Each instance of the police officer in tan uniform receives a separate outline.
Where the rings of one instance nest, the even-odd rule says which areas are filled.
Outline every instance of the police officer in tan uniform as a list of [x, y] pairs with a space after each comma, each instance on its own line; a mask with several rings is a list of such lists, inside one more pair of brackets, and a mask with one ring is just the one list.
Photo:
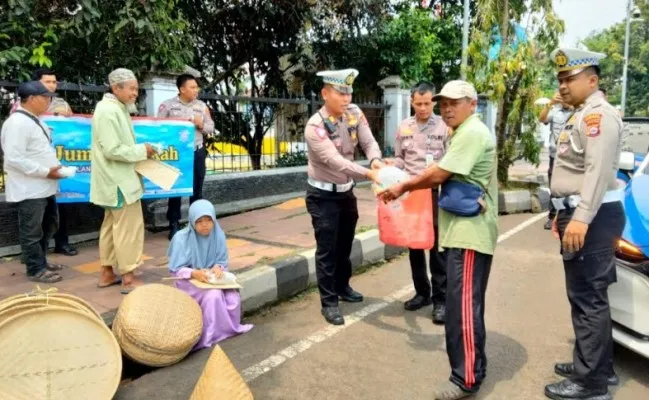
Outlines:
[[616, 244], [622, 233], [625, 222], [621, 191], [617, 189], [616, 174], [622, 143], [622, 122], [615, 110], [598, 91], [600, 70], [599, 61], [605, 55], [582, 50], [562, 48], [551, 53], [557, 68], [561, 96], [569, 104], [575, 107], [575, 112], [565, 125], [559, 136], [551, 186], [552, 201], [557, 211], [552, 230], [561, 241], [561, 251], [565, 272], [567, 293], [571, 308], [572, 321], [576, 339], [573, 354], [573, 362], [555, 364], [555, 372], [567, 379], [546, 386], [545, 395], [552, 399], [612, 399], [607, 385], [617, 384], [618, 380], [613, 370], [612, 324], [607, 289], [616, 279], [614, 259]]
[[[338, 307], [339, 298], [348, 302], [362, 302], [363, 296], [348, 286], [352, 271], [350, 257], [358, 217], [357, 200], [353, 193], [356, 180], [367, 178], [376, 182], [377, 169], [383, 166], [380, 149], [373, 136], [365, 116], [358, 106], [351, 104], [352, 85], [359, 72], [354, 69], [318, 72], [325, 84], [321, 94], [326, 104], [310, 118], [305, 129], [305, 136], [308, 149], [308, 185], [306, 199], [307, 210], [311, 216], [317, 245], [316, 254], [316, 271], [323, 315], [327, 322], [338, 326], [345, 323]], [[354, 152], [358, 144], [370, 161], [370, 170], [354, 162]]]
[[[204, 139], [214, 133], [214, 124], [209, 109], [205, 103], [198, 99], [199, 87], [195, 76], [184, 74], [177, 78], [177, 84], [179, 95], [162, 103], [158, 110], [158, 117], [165, 117], [185, 119], [193, 122], [195, 126], [194, 145], [193, 194], [190, 198], [190, 204], [197, 200], [202, 199], [202, 192], [206, 171], [205, 161], [208, 153], [206, 148]], [[170, 229], [169, 236], [169, 241], [180, 228], [181, 208], [181, 197], [170, 197], [168, 201], [167, 217]]]
[[[426, 168], [441, 160], [445, 152], [448, 139], [448, 128], [441, 118], [433, 113], [434, 104], [433, 99], [435, 88], [433, 84], [428, 82], [420, 82], [412, 89], [411, 102], [415, 115], [405, 119], [400, 123], [395, 142], [395, 166], [404, 170], [412, 176], [420, 175]], [[446, 284], [446, 269], [442, 253], [440, 254], [436, 239], [434, 248], [429, 251], [429, 265], [431, 276], [430, 281], [426, 269], [426, 258], [424, 250], [416, 249], [409, 249], [409, 255], [412, 277], [416, 293], [413, 298], [405, 302], [404, 306], [406, 310], [413, 311], [434, 303], [432, 318], [434, 323], [443, 325], [445, 318]], [[436, 189], [432, 189], [434, 225], [435, 237], [438, 237], [437, 211], [438, 194]]]

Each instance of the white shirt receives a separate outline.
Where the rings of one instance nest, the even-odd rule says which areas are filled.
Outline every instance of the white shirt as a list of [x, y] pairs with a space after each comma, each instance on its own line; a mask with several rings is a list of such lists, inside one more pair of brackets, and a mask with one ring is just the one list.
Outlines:
[[[27, 116], [17, 112], [10, 115], [3, 125], [0, 134], [1, 145], [4, 152], [4, 170], [7, 175], [5, 185], [6, 202], [18, 202], [28, 199], [39, 199], [55, 195], [58, 189], [58, 181], [47, 178], [50, 168], [57, 166], [59, 162], [54, 148], [50, 141], [50, 132], [48, 126], [38, 120], [41, 126]], [[19, 106], [18, 110], [28, 111]], [[46, 135], [41, 127], [45, 128]]]

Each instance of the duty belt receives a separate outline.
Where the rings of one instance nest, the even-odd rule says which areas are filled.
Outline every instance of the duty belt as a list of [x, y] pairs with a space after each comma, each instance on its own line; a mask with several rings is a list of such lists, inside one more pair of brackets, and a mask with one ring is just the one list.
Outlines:
[[350, 190], [354, 187], [355, 182], [352, 180], [345, 184], [336, 184], [318, 181], [309, 177], [307, 183], [313, 187], [326, 191], [333, 192], [346, 192]]
[[[582, 199], [580, 195], [571, 195], [564, 197], [559, 197], [551, 198], [551, 201], [555, 209], [558, 211], [566, 209], [572, 209], [576, 208]], [[601, 203], [609, 203], [614, 202], [621, 201], [623, 197], [623, 190], [610, 190], [612, 191], [607, 191]]]

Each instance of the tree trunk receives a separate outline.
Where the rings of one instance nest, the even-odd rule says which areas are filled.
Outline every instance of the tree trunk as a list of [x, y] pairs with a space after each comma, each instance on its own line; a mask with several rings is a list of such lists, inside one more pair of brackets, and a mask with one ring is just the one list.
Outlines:
[[[508, 90], [502, 99], [498, 100], [498, 110], [496, 126], [497, 149], [498, 155], [498, 162], [497, 175], [498, 181], [504, 184], [507, 183], [509, 163], [506, 159], [508, 158], [504, 151], [507, 125], [507, 118], [509, 113], [510, 93]], [[501, 45], [499, 54], [503, 54], [507, 45], [507, 37], [509, 29], [509, 0], [503, 0], [502, 18], [500, 26]]]
[[258, 124], [255, 124], [255, 135], [251, 138], [250, 147], [248, 150], [253, 170], [260, 170], [262, 165], [261, 164], [262, 155], [263, 139], [263, 127]]
[[[507, 88], [507, 92], [502, 100], [502, 113], [499, 112], [497, 122], [497, 132], [498, 142], [497, 146], [498, 152], [498, 172], [497, 176], [500, 183], [504, 185], [508, 184], [508, 170], [513, 161], [512, 152], [508, 150], [514, 147], [510, 146], [515, 146], [516, 138], [520, 135], [516, 132], [520, 132], [520, 126], [514, 126], [509, 137], [506, 136], [507, 128], [507, 121], [511, 107], [518, 93], [524, 72], [520, 71], [511, 86]], [[519, 124], [523, 115], [521, 110], [521, 118], [515, 122]]]

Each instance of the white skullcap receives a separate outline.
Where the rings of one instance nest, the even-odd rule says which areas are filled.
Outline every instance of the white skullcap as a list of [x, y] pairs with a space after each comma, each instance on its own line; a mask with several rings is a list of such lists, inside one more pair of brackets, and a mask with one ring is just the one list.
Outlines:
[[109, 83], [111, 86], [117, 84], [122, 83], [128, 81], [132, 81], [137, 80], [134, 73], [131, 70], [123, 68], [118, 68], [111, 72], [108, 76]]

